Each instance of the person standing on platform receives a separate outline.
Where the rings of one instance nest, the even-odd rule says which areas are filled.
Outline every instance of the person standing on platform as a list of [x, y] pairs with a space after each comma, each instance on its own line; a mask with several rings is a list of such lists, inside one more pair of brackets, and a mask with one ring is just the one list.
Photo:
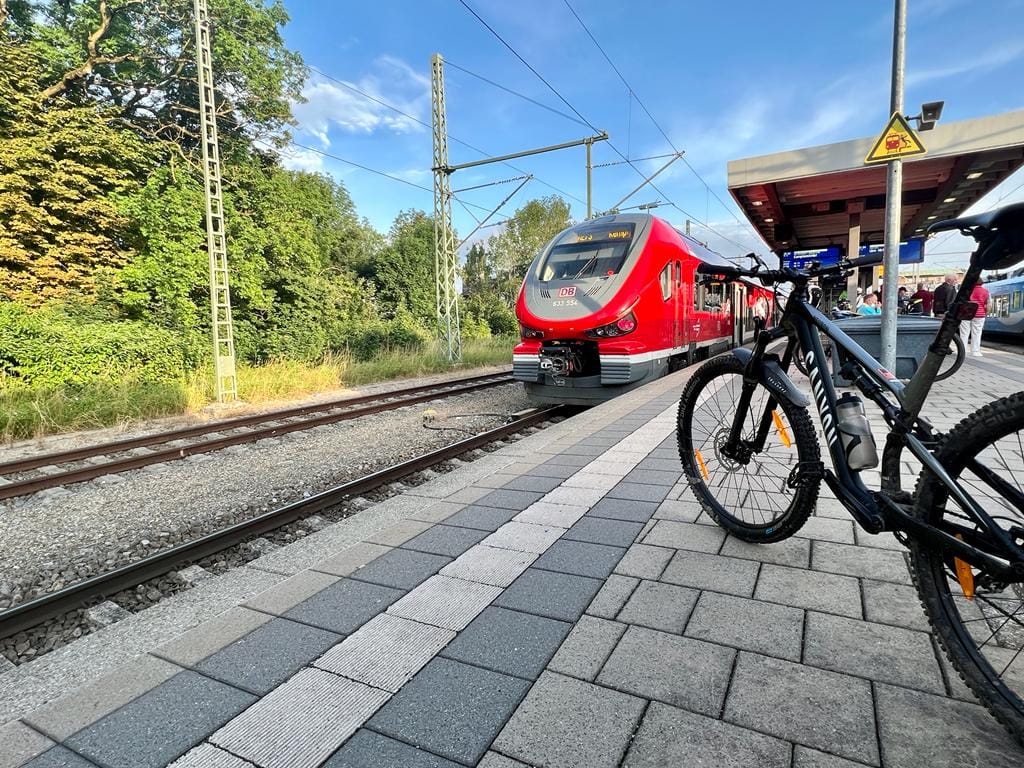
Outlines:
[[873, 293], [869, 293], [865, 296], [863, 304], [858, 309], [858, 314], [865, 315], [881, 315], [881, 308], [879, 305], [877, 294]]
[[977, 284], [971, 292], [970, 301], [978, 305], [973, 319], [961, 321], [960, 330], [962, 340], [966, 349], [970, 339], [970, 354], [974, 357], [982, 357], [980, 347], [989, 297], [989, 292], [983, 285], [983, 281], [979, 276]]
[[935, 290], [933, 298], [933, 309], [935, 316], [943, 316], [951, 303], [952, 304], [956, 294], [956, 274], [947, 274], [944, 279], [944, 282], [938, 286]]
[[933, 296], [932, 292], [926, 289], [924, 283], [918, 283], [916, 292], [911, 297], [912, 301], [916, 302], [920, 301], [920, 313], [926, 316], [932, 315], [933, 301]]

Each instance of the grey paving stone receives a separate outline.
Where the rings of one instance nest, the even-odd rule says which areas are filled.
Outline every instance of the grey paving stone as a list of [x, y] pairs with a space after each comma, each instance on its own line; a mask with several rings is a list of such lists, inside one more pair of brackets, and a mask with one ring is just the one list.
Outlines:
[[411, 589], [439, 571], [443, 567], [450, 562], [452, 558], [400, 548], [394, 549], [370, 562], [351, 574], [352, 579], [368, 582], [399, 589]]
[[795, 535], [801, 537], [850, 544], [855, 544], [854, 533], [855, 523], [849, 519], [836, 519], [819, 516], [811, 516]]
[[342, 579], [287, 611], [283, 617], [345, 635], [349, 634], [374, 616], [381, 612], [405, 593], [400, 590], [350, 579]]
[[561, 478], [530, 474], [518, 477], [502, 485], [503, 489], [532, 491], [545, 493], [557, 487], [561, 484]]
[[686, 628], [687, 636], [753, 651], [794, 661], [800, 661], [804, 612], [800, 609], [729, 595], [711, 592], [703, 592]]
[[232, 687], [186, 670], [67, 739], [65, 744], [75, 751], [109, 768], [161, 768], [207, 737], [214, 730], [254, 702], [256, 697]]
[[280, 582], [273, 587], [258, 594], [246, 601], [243, 605], [251, 609], [274, 615], [282, 615], [295, 606], [339, 581], [337, 576], [310, 570], [304, 570]]
[[502, 489], [492, 491], [475, 501], [479, 506], [487, 506], [520, 511], [525, 509], [543, 497], [545, 493], [522, 490], [507, 490]]
[[396, 692], [455, 636], [454, 631], [421, 623], [385, 613], [377, 616], [340, 644], [336, 645], [314, 663], [317, 667], [390, 692]]
[[633, 543], [637, 535], [643, 528], [643, 524], [624, 521], [585, 516], [564, 534], [565, 539], [574, 540], [620, 547], [628, 547]]
[[638, 466], [626, 475], [625, 481], [629, 483], [650, 484], [670, 488], [680, 481], [683, 472], [677, 461], [676, 467], [669, 470], [651, 468]]
[[698, 503], [694, 501], [689, 501], [673, 500], [671, 496], [659, 505], [653, 517], [657, 519], [663, 519], [691, 523], [695, 522], [701, 514], [702, 510]]
[[260, 766], [286, 766], [290, 768], [315, 768], [338, 749], [391, 695], [387, 692], [314, 668], [303, 670], [211, 736], [211, 742]]
[[16, 768], [20, 766], [24, 768], [95, 768], [95, 764], [83, 758], [65, 747], [57, 745], [26, 763], [11, 764]]
[[0, 744], [3, 748], [0, 752], [0, 768], [17, 768], [34, 757], [46, 751], [54, 746], [54, 742], [42, 734], [18, 720], [14, 720], [0, 727]]
[[575, 455], [593, 457], [601, 455], [607, 451], [607, 446], [602, 446], [588, 445], [585, 440], [563, 450], [561, 454]]
[[438, 575], [428, 580], [391, 606], [388, 613], [416, 621], [457, 631], [462, 629], [503, 591], [500, 587]]
[[879, 765], [871, 689], [868, 681], [752, 653], [741, 651], [723, 716], [726, 721], [872, 765]]
[[619, 483], [608, 491], [606, 498], [612, 498], [628, 500], [644, 501], [659, 504], [666, 498], [672, 486], [666, 485], [655, 485], [624, 481]]
[[764, 565], [761, 570], [754, 596], [754, 598], [856, 618], [863, 618], [858, 580], [851, 577], [811, 571], [774, 565]]
[[173, 763], [167, 768], [254, 768], [253, 764], [227, 752], [209, 743], [203, 743], [188, 752]]
[[716, 768], [790, 768], [790, 745], [784, 741], [657, 702], [652, 702], [645, 715], [624, 763], [624, 768], [661, 768], [669, 766], [705, 766]]
[[717, 527], [685, 523], [669, 520], [659, 520], [654, 527], [643, 539], [643, 543], [676, 549], [680, 549], [714, 553], [718, 552], [726, 538], [725, 531]]
[[963, 766], [983, 766], [987, 768], [1019, 768], [1022, 760], [1021, 749], [987, 711], [977, 705], [891, 686], [880, 684], [876, 687], [880, 735], [887, 768], [915, 768], [922, 765], [931, 768], [959, 768]]
[[580, 467], [590, 463], [593, 457], [560, 453], [548, 459], [545, 463], [549, 465], [563, 466]]
[[607, 578], [600, 590], [586, 609], [589, 614], [610, 619], [614, 618], [623, 607], [640, 581], [635, 578], [613, 574]]
[[494, 752], [488, 752], [476, 767], [479, 768], [531, 768], [525, 764]]
[[672, 554], [671, 560], [665, 568], [660, 577], [660, 581], [701, 589], [707, 589], [747, 597], [752, 595], [759, 570], [759, 565], [752, 561], [687, 550], [680, 550]]
[[69, 694], [49, 703], [25, 716], [24, 721], [56, 741], [62, 741], [118, 709], [148, 691], [152, 690], [182, 671], [180, 666], [155, 657], [143, 655], [121, 666], [116, 673], [100, 676]]
[[514, 521], [546, 526], [552, 526], [567, 529], [577, 522], [586, 512], [586, 507], [548, 503], [540, 500], [515, 516]]
[[682, 633], [699, 595], [697, 591], [674, 585], [646, 580], [640, 582], [625, 605], [615, 618], [619, 621], [674, 633]]
[[607, 578], [626, 551], [622, 548], [562, 539], [557, 541], [535, 561], [534, 567], [549, 570], [597, 578]]
[[487, 536], [488, 531], [451, 525], [438, 524], [402, 544], [402, 548], [409, 549], [452, 558], [457, 557]]
[[631, 626], [608, 659], [598, 677], [597, 682], [629, 693], [718, 717], [725, 696], [736, 651], [724, 647], [637, 626]]
[[450, 525], [476, 529], [489, 532], [495, 530], [520, 513], [514, 510], [474, 505], [469, 505], [448, 518], [445, 522]]
[[678, 458], [671, 459], [657, 458], [652, 458], [648, 457], [639, 463], [636, 470], [658, 470], [679, 473], [681, 473], [681, 464]]
[[610, 498], [606, 497], [597, 502], [588, 512], [590, 516], [635, 522], [646, 523], [658, 508], [657, 502], [620, 498]]
[[941, 695], [945, 690], [936, 656], [928, 634], [881, 624], [855, 620], [837, 616], [811, 612], [808, 616], [804, 662], [835, 671], [932, 692]]
[[929, 623], [921, 605], [917, 591], [914, 587], [869, 579], [863, 579], [861, 583], [866, 614], [866, 618], [870, 621], [908, 628], [926, 632], [930, 631]]
[[574, 768], [581, 765], [590, 768], [613, 768], [619, 764], [643, 710], [644, 702], [638, 698], [546, 671], [538, 681], [494, 742], [494, 747], [504, 754], [533, 765], [542, 765], [548, 768]]
[[450, 517], [464, 508], [464, 504], [446, 501], [437, 501], [417, 511], [410, 513], [409, 518], [416, 520], [431, 523], [437, 523], [446, 520]]
[[435, 658], [368, 722], [370, 728], [409, 744], [462, 763], [473, 765], [482, 757], [503, 724], [528, 690], [530, 682], [444, 658]]
[[392, 547], [399, 546], [415, 536], [430, 528], [431, 524], [426, 522], [410, 519], [403, 519], [397, 523], [373, 534], [367, 538], [367, 542]]
[[366, 729], [360, 729], [349, 741], [324, 764], [321, 768], [461, 768], [461, 766], [448, 760]]
[[392, 548], [379, 544], [375, 544], [368, 542], [361, 542], [336, 553], [326, 559], [316, 563], [312, 570], [319, 571], [341, 577], [346, 576], [380, 556], [385, 554]]
[[556, 526], [525, 523], [512, 520], [484, 539], [482, 543], [487, 546], [537, 554], [543, 553], [557, 540], [564, 534], [565, 530]]
[[805, 747], [797, 744], [794, 749], [794, 757], [793, 768], [862, 768], [863, 764], [850, 761], [842, 758]]
[[538, 476], [565, 479], [573, 475], [577, 471], [576, 467], [569, 466], [562, 464], [554, 464], [548, 461], [534, 467], [530, 470], [533, 475]]
[[903, 553], [868, 547], [862, 547], [826, 542], [814, 542], [812, 568], [818, 571], [837, 573], [905, 584], [911, 584], [910, 576]]
[[495, 605], [564, 621], [576, 621], [601, 587], [603, 582], [596, 579], [529, 568], [494, 601]]
[[658, 579], [661, 575], [673, 554], [673, 550], [641, 544], [633, 544], [626, 552], [615, 568], [615, 573], [639, 578]]
[[549, 670], [592, 682], [627, 628], [624, 624], [584, 614], [577, 622], [548, 665]]
[[744, 558], [760, 562], [778, 564], [803, 568], [809, 567], [811, 543], [809, 540], [795, 537], [768, 544], [752, 544], [733, 537], [728, 537], [719, 554], [732, 557]]
[[491, 547], [479, 544], [468, 550], [440, 571], [441, 575], [495, 586], [506, 587], [522, 574], [536, 558], [535, 554]]
[[341, 635], [280, 618], [276, 618], [254, 630], [249, 634], [208, 657], [196, 666], [197, 671], [251, 693], [263, 696], [342, 639]]
[[572, 624], [498, 607], [488, 607], [441, 652], [442, 656], [514, 676], [533, 680], [537, 678], [569, 632]]

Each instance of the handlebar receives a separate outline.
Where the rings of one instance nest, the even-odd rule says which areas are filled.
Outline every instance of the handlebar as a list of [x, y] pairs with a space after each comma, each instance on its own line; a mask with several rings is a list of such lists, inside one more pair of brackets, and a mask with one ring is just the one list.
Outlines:
[[696, 272], [703, 275], [714, 276], [726, 281], [731, 281], [744, 277], [756, 278], [767, 283], [778, 283], [785, 282], [804, 283], [814, 277], [832, 274], [845, 273], [859, 267], [872, 266], [882, 263], [882, 254], [872, 254], [850, 260], [842, 260], [838, 264], [824, 267], [814, 263], [807, 269], [800, 270], [786, 267], [779, 269], [761, 269], [759, 265], [751, 269], [746, 269], [734, 266], [722, 266], [702, 262], [697, 267]]

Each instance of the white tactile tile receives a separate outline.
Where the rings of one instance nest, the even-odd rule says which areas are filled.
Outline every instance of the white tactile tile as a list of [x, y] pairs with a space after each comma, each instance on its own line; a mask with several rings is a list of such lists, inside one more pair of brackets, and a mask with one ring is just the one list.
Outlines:
[[579, 506], [570, 505], [554, 504], [541, 500], [533, 504], [525, 510], [512, 519], [518, 522], [560, 527], [567, 529], [576, 523], [586, 512], [588, 508]]
[[552, 503], [591, 507], [599, 501], [604, 495], [604, 491], [562, 486], [560, 486], [547, 494], [540, 500]]
[[565, 533], [566, 529], [550, 525], [537, 525], [514, 521], [510, 521], [499, 528], [479, 543], [487, 546], [537, 554], [545, 552], [561, 535]]
[[170, 765], [169, 768], [252, 768], [253, 764], [234, 755], [205, 742], [194, 748]]
[[436, 575], [417, 587], [390, 607], [388, 613], [428, 624], [453, 630], [461, 630], [502, 592], [502, 588], [444, 576]]
[[472, 547], [455, 560], [441, 569], [440, 574], [446, 576], [499, 587], [508, 587], [537, 558], [537, 554], [477, 545]]
[[327, 652], [314, 663], [316, 667], [395, 693], [455, 636], [456, 632], [384, 613], [377, 616], [353, 634]]
[[561, 487], [572, 487], [593, 490], [598, 490], [607, 491], [614, 487], [622, 479], [623, 475], [616, 474], [612, 475], [601, 472], [593, 472], [589, 470], [585, 472], [580, 472], [568, 478], [562, 483]]
[[387, 692], [314, 668], [306, 668], [213, 734], [211, 742], [263, 768], [314, 768], [322, 763], [368, 719], [391, 696]]

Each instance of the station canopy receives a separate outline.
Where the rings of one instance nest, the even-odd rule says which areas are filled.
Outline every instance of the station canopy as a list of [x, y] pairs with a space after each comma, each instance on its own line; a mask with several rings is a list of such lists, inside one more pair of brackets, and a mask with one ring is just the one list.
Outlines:
[[[865, 165], [864, 161], [878, 138], [871, 137], [731, 161], [728, 165], [728, 189], [747, 217], [775, 252], [824, 249], [832, 245], [846, 246], [858, 234], [861, 245], [883, 242], [887, 165]], [[922, 236], [929, 222], [957, 216], [1024, 164], [1024, 110], [998, 115], [936, 125], [933, 130], [918, 133], [928, 153], [904, 160], [901, 240]]]

